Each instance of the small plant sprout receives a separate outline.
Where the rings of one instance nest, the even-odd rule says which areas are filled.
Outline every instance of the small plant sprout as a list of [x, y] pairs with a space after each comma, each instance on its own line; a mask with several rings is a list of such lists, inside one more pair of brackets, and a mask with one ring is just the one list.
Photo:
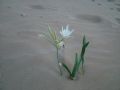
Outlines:
[[57, 54], [56, 53], [57, 56], [58, 64], [60, 71], [61, 76], [62, 75], [62, 71], [61, 70], [62, 64], [59, 60], [59, 54], [58, 56], [59, 52], [58, 54], [60, 48], [63, 47], [64, 47], [65, 44], [64, 41], [65, 38], [70, 36], [71, 35], [73, 31], [69, 31], [69, 30], [68, 26], [67, 25], [65, 30], [64, 28], [64, 31], [62, 26], [62, 31], [60, 31], [60, 33], [62, 36], [63, 37], [58, 37], [55, 31], [52, 30], [50, 26], [48, 26], [48, 29], [49, 33], [48, 34], [44, 33], [40, 34], [39, 37], [44, 37], [44, 38], [48, 40], [46, 41], [48, 41], [56, 48]]
[[75, 30], [69, 30], [69, 25], [68, 24], [64, 30], [63, 25], [62, 27], [62, 31], [61, 29], [60, 33], [63, 38], [69, 38], [73, 32]]
[[82, 48], [81, 52], [78, 56], [78, 53], [75, 53], [75, 60], [74, 65], [72, 71], [71, 71], [65, 63], [62, 63], [63, 67], [68, 71], [70, 79], [73, 80], [75, 79], [76, 75], [76, 73], [77, 75], [80, 68], [81, 64], [82, 65], [82, 69], [83, 69], [84, 61], [84, 57], [85, 51], [89, 43], [90, 42], [86, 42], [86, 37], [85, 36], [83, 37]]

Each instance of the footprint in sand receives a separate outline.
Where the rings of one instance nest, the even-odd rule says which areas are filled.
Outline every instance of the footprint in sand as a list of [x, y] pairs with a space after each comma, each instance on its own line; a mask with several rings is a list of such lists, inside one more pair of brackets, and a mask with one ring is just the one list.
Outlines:
[[45, 7], [42, 5], [30, 5], [30, 8], [38, 10], [49, 10], [56, 11], [58, 9], [54, 8]]
[[85, 15], [87, 14], [83, 15], [78, 14], [77, 16], [76, 14], [76, 18], [82, 20], [83, 20], [94, 23], [101, 23], [102, 22], [102, 18], [100, 16], [92, 15]]
[[101, 3], [97, 3], [98, 7], [99, 6], [103, 5]]
[[114, 2], [116, 0], [106, 0], [109, 2]]
[[93, 2], [95, 2], [95, 0], [90, 0]]
[[117, 3], [114, 5], [119, 6], [120, 6], [120, 3]]
[[114, 8], [110, 8], [110, 10], [114, 10]]
[[117, 11], [120, 12], [120, 8], [116, 8]]
[[115, 18], [118, 24], [120, 24], [120, 18]]
[[44, 6], [40, 5], [31, 5], [30, 7], [33, 9], [43, 10], [46, 9]]

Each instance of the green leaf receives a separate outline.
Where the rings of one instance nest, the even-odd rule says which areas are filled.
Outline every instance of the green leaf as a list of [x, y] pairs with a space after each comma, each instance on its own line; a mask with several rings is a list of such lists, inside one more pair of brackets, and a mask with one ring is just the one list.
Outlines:
[[75, 77], [76, 74], [78, 69], [77, 70], [78, 66], [78, 54], [76, 52], [75, 57], [75, 61], [74, 65], [71, 76], [74, 77]]
[[80, 56], [82, 64], [82, 68], [83, 68], [84, 60], [84, 56], [86, 49], [89, 44], [89, 42], [86, 42], [86, 39], [84, 35], [83, 40], [83, 44], [81, 54]]
[[81, 62], [83, 61], [81, 60], [83, 59], [79, 58], [78, 66], [78, 70], [79, 70]]
[[71, 76], [71, 72], [67, 65], [63, 63], [62, 62], [63, 67], [67, 70], [70, 76]]
[[89, 44], [89, 42], [88, 42], [84, 44], [85, 49]]
[[90, 42], [86, 42], [86, 38], [84, 34], [83, 39], [83, 47], [85, 45], [86, 48], [87, 46], [89, 43]]
[[83, 46], [86, 42], [86, 38], [84, 34], [83, 39]]
[[86, 48], [89, 44], [89, 42], [86, 42], [86, 38], [84, 34], [83, 40], [83, 44], [80, 57], [84, 57], [85, 52]]

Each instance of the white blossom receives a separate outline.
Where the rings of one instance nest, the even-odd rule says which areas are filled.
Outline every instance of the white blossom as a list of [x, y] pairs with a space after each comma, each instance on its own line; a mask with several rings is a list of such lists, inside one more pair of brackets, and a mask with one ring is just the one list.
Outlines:
[[63, 25], [62, 27], [62, 31], [61, 29], [60, 33], [63, 37], [64, 38], [69, 38], [73, 32], [75, 30], [69, 30], [69, 25], [68, 24], [64, 30]]

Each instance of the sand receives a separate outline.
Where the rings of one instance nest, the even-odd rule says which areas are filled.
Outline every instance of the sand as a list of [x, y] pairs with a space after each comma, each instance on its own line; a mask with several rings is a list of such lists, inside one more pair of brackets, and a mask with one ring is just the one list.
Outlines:
[[[0, 0], [0, 90], [120, 90], [120, 1], [118, 0]], [[79, 74], [77, 80], [69, 80], [66, 75], [60, 76], [56, 58], [56, 52], [54, 47], [48, 42], [42, 38], [39, 38], [38, 35], [42, 32], [47, 32], [48, 27], [47, 26], [49, 23], [58, 34], [62, 26], [69, 24], [71, 29], [74, 29], [74, 34], [73, 32], [72, 37], [66, 40], [66, 46], [64, 54], [65, 60], [68, 66], [71, 67], [73, 66], [74, 58], [74, 53], [79, 51], [81, 44], [82, 36], [85, 34], [90, 43], [85, 56], [85, 71], [84, 75]]]

